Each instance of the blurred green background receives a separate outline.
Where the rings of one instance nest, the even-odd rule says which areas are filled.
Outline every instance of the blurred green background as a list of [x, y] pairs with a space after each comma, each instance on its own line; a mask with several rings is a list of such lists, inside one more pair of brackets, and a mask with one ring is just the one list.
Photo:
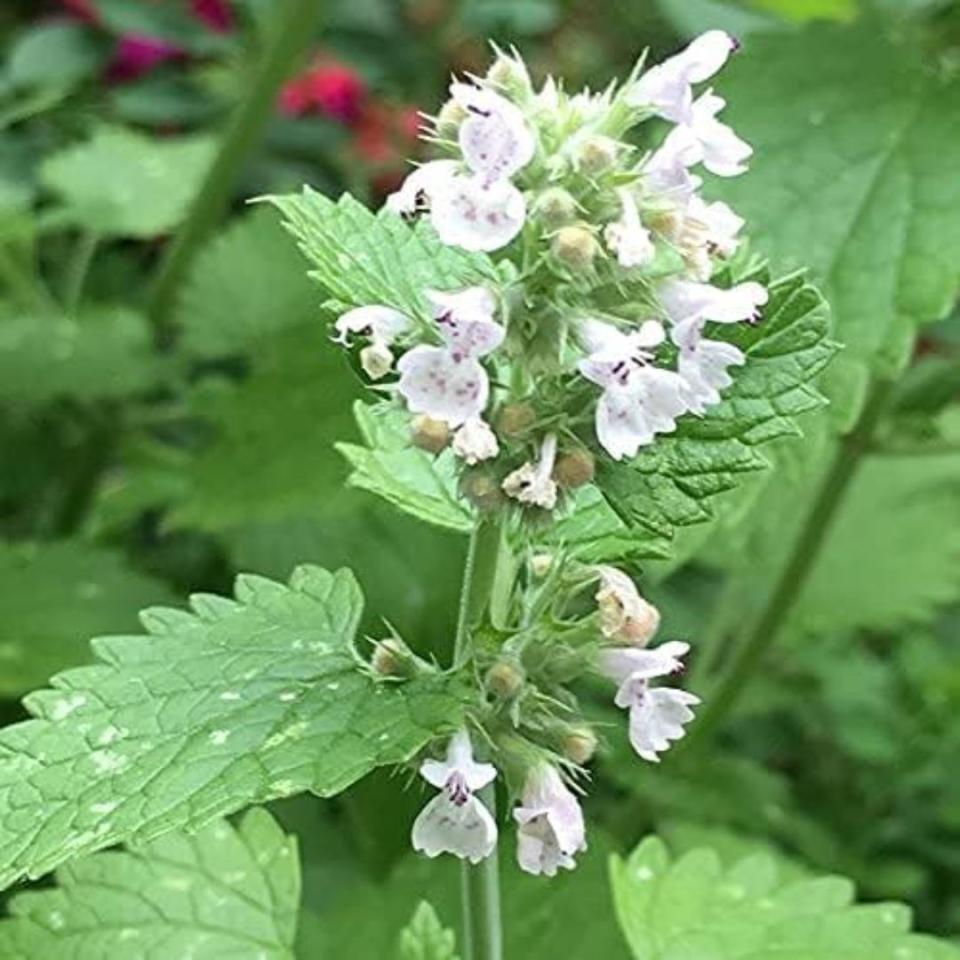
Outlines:
[[[751, 175], [709, 188], [747, 216], [755, 247], [779, 272], [806, 264], [831, 301], [843, 354], [823, 383], [832, 405], [808, 418], [805, 439], [775, 442], [775, 469], [724, 501], [717, 520], [680, 538], [674, 559], [645, 565], [647, 591], [665, 610], [665, 634], [690, 638], [700, 661], [722, 658], [750, 620], [795, 530], [819, 472], [858, 413], [868, 370], [899, 378], [893, 404], [875, 434], [786, 629], [719, 739], [693, 763], [670, 757], [659, 769], [635, 763], [611, 726], [588, 801], [596, 838], [585, 866], [555, 886], [554, 915], [574, 900], [604, 919], [603, 854], [656, 829], [681, 849], [707, 840], [729, 854], [769, 847], [793, 869], [844, 872], [868, 899], [897, 898], [912, 904], [924, 929], [953, 935], [960, 926], [960, 396], [960, 320], [953, 309], [960, 270], [960, 109], [954, 73], [960, 60], [960, 4], [927, 0], [326, 0], [295, 44], [281, 89], [220, 188], [230, 202], [212, 213], [180, 278], [158, 302], [156, 271], [168, 268], [172, 240], [203, 188], [223, 126], [248, 94], [282, 3], [277, 0], [5, 0], [0, 16], [0, 689], [7, 722], [23, 715], [17, 699], [59, 669], [89, 661], [88, 637], [134, 630], [137, 610], [199, 590], [226, 591], [237, 570], [284, 578], [300, 561], [352, 566], [376, 607], [363, 626], [377, 636], [384, 616], [422, 653], [445, 657], [450, 645], [464, 544], [457, 536], [420, 525], [344, 484], [347, 470], [331, 444], [356, 437], [349, 406], [365, 389], [343, 356], [329, 346], [319, 295], [271, 212], [246, 207], [246, 198], [309, 184], [332, 195], [346, 189], [377, 205], [421, 151], [416, 112], [436, 110], [451, 72], [485, 70], [490, 40], [519, 47], [538, 82], [549, 72], [595, 89], [627, 71], [645, 46], [658, 59], [708, 27], [721, 26], [741, 38], [744, 52], [720, 85], [732, 123], [757, 151]], [[304, 948], [351, 956], [377, 955], [426, 889], [452, 921], [451, 866], [411, 861], [407, 837], [421, 789], [380, 773], [333, 802], [289, 801], [275, 806], [289, 827], [300, 832], [306, 865]], [[543, 921], [526, 933], [548, 956], [572, 935]], [[387, 913], [382, 924], [363, 923], [372, 903]]]

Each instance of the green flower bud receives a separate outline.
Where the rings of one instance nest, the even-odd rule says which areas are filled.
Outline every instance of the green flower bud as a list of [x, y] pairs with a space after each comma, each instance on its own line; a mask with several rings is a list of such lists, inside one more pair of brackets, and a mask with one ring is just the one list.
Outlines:
[[512, 99], [521, 104], [527, 101], [532, 96], [533, 90], [529, 74], [523, 61], [517, 56], [508, 55], [500, 52], [486, 74], [486, 79], [496, 87], [503, 91]]
[[524, 673], [519, 664], [512, 660], [500, 660], [492, 665], [487, 672], [485, 679], [486, 690], [498, 698], [504, 700], [513, 699], [522, 687], [525, 679]]
[[465, 474], [461, 482], [462, 493], [481, 511], [493, 511], [502, 506], [505, 500], [498, 480], [490, 471], [476, 470]]
[[452, 99], [444, 103], [437, 117], [436, 124], [436, 133], [439, 138], [456, 141], [460, 125], [467, 116], [467, 110], [459, 103]]
[[433, 454], [438, 454], [447, 447], [451, 439], [451, 432], [449, 426], [443, 421], [437, 420], [426, 415], [418, 415], [411, 421], [411, 438], [414, 445], [419, 448]]
[[601, 253], [601, 249], [591, 230], [585, 225], [578, 224], [561, 228], [554, 236], [552, 243], [552, 251], [555, 257], [571, 269], [578, 271], [586, 271], [592, 268], [594, 259]]
[[497, 432], [507, 438], [519, 438], [532, 426], [536, 419], [536, 413], [532, 406], [526, 403], [514, 403], [504, 405], [500, 410], [496, 419]]
[[575, 156], [577, 167], [585, 173], [591, 176], [598, 176], [611, 170], [616, 166], [619, 151], [617, 142], [608, 137], [598, 135], [589, 138], [581, 142], [576, 149]]
[[569, 192], [559, 187], [552, 187], [539, 194], [535, 200], [532, 207], [533, 216], [549, 229], [555, 229], [571, 223], [577, 216], [578, 208], [576, 201]]
[[598, 743], [597, 737], [590, 728], [586, 726], [573, 728], [564, 736], [561, 746], [565, 756], [574, 763], [582, 766], [589, 762], [595, 754]]
[[396, 638], [387, 638], [380, 641], [376, 641], [371, 659], [371, 666], [374, 672], [383, 676], [408, 677], [415, 673], [415, 660], [414, 656], [404, 643]]

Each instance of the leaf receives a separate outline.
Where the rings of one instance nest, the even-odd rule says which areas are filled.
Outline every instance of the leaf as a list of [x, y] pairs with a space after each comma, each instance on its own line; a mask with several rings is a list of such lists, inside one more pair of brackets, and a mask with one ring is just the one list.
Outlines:
[[80, 24], [64, 22], [50, 22], [34, 26], [23, 33], [9, 51], [6, 68], [6, 75], [12, 85], [19, 88], [60, 87], [69, 88], [84, 80], [93, 77], [105, 62], [104, 49], [90, 30]]
[[354, 404], [354, 413], [365, 445], [339, 443], [335, 446], [353, 468], [348, 481], [350, 485], [376, 494], [405, 512], [433, 525], [461, 532], [469, 532], [473, 526], [473, 511], [458, 497], [454, 456], [449, 449], [435, 457], [413, 446], [409, 439], [409, 422], [405, 413], [388, 405], [372, 406], [359, 401]]
[[123, 307], [99, 307], [86, 310], [76, 318], [62, 315], [17, 315], [0, 321], [0, 398], [15, 404], [34, 405], [65, 397], [82, 399], [119, 397], [149, 390], [161, 378], [165, 366], [154, 350], [150, 328], [144, 316]]
[[344, 357], [331, 348], [321, 327], [293, 329], [261, 345], [250, 377], [237, 384], [221, 381], [201, 386], [189, 400], [190, 412], [207, 426], [211, 439], [180, 469], [185, 492], [170, 515], [172, 524], [216, 531], [247, 523], [275, 521], [293, 515], [320, 511], [340, 486], [345, 472], [333, 450], [333, 441], [352, 432], [349, 397], [355, 385]]
[[0, 736], [0, 884], [6, 885], [24, 875], [37, 876], [69, 859], [122, 841], [146, 841], [172, 829], [201, 827], [212, 819], [251, 804], [308, 790], [322, 797], [336, 794], [378, 765], [406, 761], [440, 730], [459, 722], [460, 704], [443, 676], [429, 677], [387, 687], [376, 684], [358, 669], [352, 643], [363, 600], [351, 574], [304, 567], [295, 571], [288, 586], [250, 575], [237, 578], [235, 601], [202, 593], [191, 598], [192, 613], [158, 607], [142, 614], [147, 636], [99, 638], [92, 645], [101, 663], [56, 675], [50, 689], [31, 694], [24, 703], [35, 719], [9, 727]]
[[737, 486], [745, 475], [766, 468], [767, 460], [755, 449], [761, 444], [799, 432], [795, 417], [822, 405], [823, 399], [812, 384], [837, 349], [828, 339], [828, 311], [818, 292], [798, 273], [769, 285], [770, 299], [761, 324], [734, 331], [731, 339], [747, 354], [747, 363], [734, 373], [734, 383], [721, 402], [700, 418], [688, 417], [680, 421], [674, 434], [661, 437], [630, 463], [601, 465], [597, 483], [636, 541], [636, 555], [662, 555], [662, 542], [673, 538], [677, 528], [704, 522], [714, 517], [713, 497]]
[[89, 648], [79, 637], [132, 628], [136, 622], [136, 612], [149, 604], [168, 601], [170, 593], [164, 584], [131, 569], [117, 552], [70, 541], [64, 542], [0, 544], [0, 695], [16, 696], [45, 681], [53, 671], [89, 660]]
[[939, 607], [960, 597], [960, 455], [929, 456], [878, 456], [865, 460], [847, 493], [842, 510], [828, 534], [819, 559], [801, 595], [793, 620], [795, 626], [811, 631], [835, 631], [858, 627], [891, 632], [907, 623], [931, 620]]
[[896, 960], [902, 956], [918, 960], [950, 960], [960, 954], [946, 942], [910, 933], [911, 915], [907, 908], [895, 903], [853, 904], [853, 885], [839, 877], [825, 877], [795, 881], [782, 880], [778, 862], [766, 853], [752, 854], [726, 869], [712, 849], [702, 847], [674, 860], [659, 837], [648, 837], [626, 860], [612, 856], [610, 870], [616, 914], [636, 960], [660, 960], [708, 955], [712, 960], [758, 960], [772, 956], [802, 960], [826, 957], [848, 960]]
[[458, 960], [453, 932], [443, 927], [433, 907], [427, 901], [421, 901], [417, 907], [409, 924], [400, 934], [399, 951], [400, 960]]
[[347, 193], [335, 202], [305, 186], [302, 193], [265, 198], [282, 212], [286, 226], [313, 267], [310, 276], [320, 284], [335, 301], [345, 306], [387, 304], [412, 316], [429, 316], [429, 308], [423, 294], [426, 289], [454, 289], [477, 283], [498, 281], [492, 262], [483, 254], [471, 253], [442, 244], [426, 223], [411, 227], [395, 214], [385, 209], [375, 215]]
[[300, 886], [296, 839], [285, 834], [265, 809], [247, 811], [236, 827], [217, 819], [193, 834], [171, 833], [138, 849], [102, 853], [74, 862], [57, 872], [57, 888], [17, 894], [10, 903], [11, 918], [0, 922], [0, 954], [12, 960], [37, 960], [108, 957], [112, 960], [141, 960], [146, 957], [256, 957], [265, 960], [292, 960]]
[[199, 186], [213, 154], [213, 141], [206, 137], [152, 138], [120, 128], [102, 127], [87, 142], [66, 148], [45, 160], [41, 169], [41, 177], [46, 186], [60, 197], [71, 220], [95, 232], [145, 239], [168, 231], [180, 221]]
[[821, 284], [837, 320], [837, 337], [845, 346], [845, 360], [868, 364], [880, 372], [897, 367], [917, 325], [943, 317], [957, 296], [960, 253], [960, 184], [954, 172], [960, 165], [960, 78], [941, 75], [923, 45], [891, 41], [872, 21], [850, 26], [816, 24], [800, 32], [752, 37], [748, 51], [731, 65], [719, 87], [730, 103], [725, 118], [755, 147], [750, 174], [739, 182], [729, 180], [716, 190], [748, 220], [755, 243], [781, 267], [802, 264], [810, 267], [813, 279]]
[[234, 354], [247, 349], [271, 334], [304, 324], [318, 313], [318, 296], [314, 286], [304, 274], [301, 259], [276, 221], [266, 210], [260, 210], [237, 221], [204, 248], [191, 271], [178, 305], [177, 318], [183, 333], [183, 348], [191, 354], [206, 357]]

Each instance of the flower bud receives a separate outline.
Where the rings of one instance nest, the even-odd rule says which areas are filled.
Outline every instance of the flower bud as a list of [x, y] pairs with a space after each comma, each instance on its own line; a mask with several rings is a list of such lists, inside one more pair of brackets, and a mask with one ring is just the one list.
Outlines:
[[413, 418], [411, 425], [411, 438], [414, 445], [419, 448], [433, 454], [438, 454], [450, 444], [451, 434], [449, 426], [443, 421], [421, 414]]
[[439, 138], [449, 140], [456, 140], [458, 135], [459, 127], [468, 114], [464, 106], [455, 100], [451, 99], [444, 103], [437, 117], [436, 124], [436, 133]]
[[389, 348], [383, 343], [374, 341], [360, 351], [360, 363], [363, 370], [371, 380], [379, 380], [392, 370], [394, 357]]
[[553, 237], [552, 250], [555, 257], [571, 269], [579, 271], [585, 271], [591, 269], [595, 258], [601, 252], [599, 244], [590, 229], [584, 225], [578, 224], [561, 228]]
[[530, 568], [534, 577], [539, 578], [545, 577], [550, 571], [553, 565], [554, 559], [553, 553], [541, 552], [533, 555], [530, 559]]
[[595, 459], [587, 450], [581, 448], [564, 454], [558, 458], [554, 468], [553, 475], [557, 482], [569, 489], [573, 489], [585, 485], [593, 480], [595, 471]]
[[504, 700], [513, 699], [522, 687], [525, 679], [523, 670], [517, 662], [512, 660], [500, 660], [492, 665], [487, 672], [485, 679], [486, 690], [498, 698]]
[[641, 597], [632, 580], [623, 572], [612, 567], [603, 566], [599, 568], [601, 584], [596, 596], [602, 633], [606, 638], [642, 647], [652, 638], [661, 623], [658, 609]]
[[472, 466], [484, 460], [495, 458], [499, 453], [499, 446], [496, 436], [487, 423], [480, 418], [472, 418], [464, 423], [454, 434], [452, 447], [455, 454]]
[[532, 213], [543, 225], [550, 229], [555, 229], [568, 224], [576, 218], [578, 211], [578, 207], [574, 198], [565, 190], [559, 187], [552, 187], [539, 194], [532, 206]]
[[607, 136], [591, 136], [579, 144], [576, 150], [575, 157], [578, 168], [588, 175], [594, 176], [602, 174], [614, 168], [618, 158], [618, 143]]
[[519, 57], [500, 53], [487, 71], [486, 78], [490, 83], [504, 91], [510, 98], [521, 104], [529, 100], [533, 92], [530, 77], [525, 65]]
[[565, 756], [574, 763], [582, 766], [589, 762], [595, 754], [598, 743], [597, 737], [589, 727], [584, 726], [572, 728], [563, 738], [561, 748]]
[[536, 413], [532, 406], [526, 403], [513, 403], [504, 405], [498, 413], [496, 426], [499, 433], [503, 436], [509, 438], [517, 438], [523, 435], [532, 425], [536, 419]]
[[414, 655], [401, 640], [392, 637], [379, 641], [375, 641], [373, 653], [371, 657], [371, 666], [375, 673], [383, 676], [402, 677], [407, 677], [416, 672]]
[[491, 511], [500, 507], [505, 500], [497, 478], [487, 471], [481, 470], [474, 470], [464, 475], [461, 484], [462, 493], [481, 511]]

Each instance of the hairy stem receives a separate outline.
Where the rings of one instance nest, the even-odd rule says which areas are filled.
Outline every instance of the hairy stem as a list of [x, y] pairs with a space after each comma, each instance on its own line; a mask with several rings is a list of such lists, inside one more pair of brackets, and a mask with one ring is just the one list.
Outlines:
[[244, 97], [237, 107], [223, 134], [218, 152], [195, 198], [185, 221], [168, 250], [160, 266], [151, 295], [148, 311], [155, 329], [160, 337], [168, 332], [171, 310], [178, 287], [205, 237], [223, 215], [244, 162], [273, 111], [278, 91], [298, 53], [311, 40], [322, 6], [321, 0], [282, 0], [278, 4], [274, 32]]
[[891, 380], [874, 380], [855, 428], [841, 440], [805, 521], [793, 545], [761, 613], [723, 672], [691, 732], [690, 745], [702, 746], [742, 694], [766, 653], [776, 639], [800, 595], [815, 564], [840, 507], [864, 457], [870, 450], [873, 435], [881, 417], [893, 385]]
[[[467, 662], [473, 654], [474, 631], [489, 614], [494, 593], [502, 590], [504, 568], [512, 569], [512, 561], [504, 544], [503, 520], [500, 515], [481, 517], [472, 533], [464, 573], [453, 663], [458, 667]], [[464, 861], [462, 865], [463, 951], [464, 960], [502, 960], [502, 928], [501, 924], [498, 855], [496, 847], [491, 855], [476, 866]], [[496, 817], [495, 790], [493, 783], [478, 793], [492, 814]]]

